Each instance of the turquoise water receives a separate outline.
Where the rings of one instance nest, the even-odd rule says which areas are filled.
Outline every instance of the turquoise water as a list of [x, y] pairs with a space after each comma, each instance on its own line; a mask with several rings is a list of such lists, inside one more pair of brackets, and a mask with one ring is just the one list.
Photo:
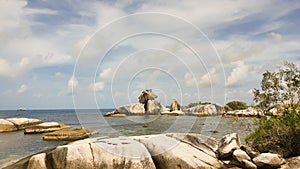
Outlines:
[[[103, 110], [39, 110], [17, 111], [10, 110], [8, 111], [0, 110], [0, 118], [18, 117], [37, 118], [46, 121], [54, 121], [66, 124], [75, 127], [85, 127], [97, 130], [99, 134], [92, 137], [103, 136], [110, 136], [110, 137], [122, 135], [129, 136], [136, 135], [155, 134], [177, 132], [192, 132], [214, 137], [220, 139], [223, 135], [234, 132], [238, 133], [243, 143], [245, 137], [256, 128], [255, 119], [251, 118], [238, 118], [234, 117], [230, 118], [222, 118], [221, 116], [207, 117], [183, 116], [162, 116], [158, 115], [142, 116], [129, 116], [121, 118], [111, 117], [102, 117], [101, 114], [113, 110], [111, 109], [107, 109]], [[24, 135], [22, 131], [15, 131], [17, 132], [0, 133], [0, 165], [11, 160], [14, 160], [35, 153], [67, 143], [68, 142], [46, 141], [42, 140], [42, 134], [34, 135]]]

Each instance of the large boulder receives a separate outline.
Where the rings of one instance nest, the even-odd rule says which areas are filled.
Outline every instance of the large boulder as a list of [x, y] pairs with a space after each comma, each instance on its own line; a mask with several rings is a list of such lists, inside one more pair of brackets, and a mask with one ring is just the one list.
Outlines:
[[202, 104], [204, 105], [199, 105], [189, 108], [184, 108], [183, 110], [186, 114], [193, 115], [202, 116], [206, 116], [221, 115], [222, 114], [224, 109], [223, 106], [222, 106], [215, 104]]
[[219, 143], [218, 151], [219, 157], [220, 158], [222, 159], [227, 157], [231, 155], [234, 151], [235, 150], [240, 149], [241, 145], [240, 140], [237, 134], [238, 133], [231, 133], [233, 134], [228, 134], [222, 137], [222, 138]]
[[[91, 169], [96, 168], [119, 169], [123, 168], [142, 169], [155, 169], [155, 166], [150, 154], [143, 144], [140, 143], [131, 139], [122, 138], [118, 138], [104, 139], [99, 138], [95, 139], [89, 139], [68, 145], [63, 146], [59, 146], [54, 150], [48, 153], [45, 158], [41, 155], [31, 157], [27, 169], [35, 169], [29, 167], [34, 166], [43, 166], [43, 164], [52, 164], [48, 168], [58, 169], [62, 168], [67, 169]], [[44, 159], [44, 162], [41, 160]]]
[[0, 132], [6, 132], [15, 131], [19, 129], [11, 122], [4, 119], [0, 119]]
[[283, 163], [284, 165], [285, 161], [280, 155], [271, 153], [261, 153], [263, 154], [260, 154], [256, 157], [253, 159], [253, 161], [258, 167], [280, 167]]
[[29, 118], [8, 118], [5, 120], [9, 121], [15, 125], [18, 129], [18, 130], [25, 129], [25, 128], [39, 124], [43, 122], [42, 120]]
[[69, 126], [55, 122], [45, 122], [34, 126], [26, 128], [24, 131], [24, 134], [36, 134], [43, 133], [52, 132], [63, 129], [68, 128], [70, 128], [70, 126]]
[[148, 100], [147, 108], [149, 113], [152, 114], [159, 114], [163, 109], [162, 105], [156, 100]]
[[96, 134], [92, 130], [84, 128], [66, 128], [68, 129], [64, 129], [60, 130], [45, 134], [43, 137], [44, 140], [48, 140], [65, 141], [72, 141], [77, 140], [84, 139], [89, 137], [89, 135]]
[[145, 114], [144, 105], [142, 104], [127, 104], [129, 105], [122, 106], [116, 109], [115, 112], [117, 114], [125, 114], [136, 115]]
[[215, 154], [211, 147], [204, 141], [210, 138], [201, 139], [200, 135], [191, 135], [188, 137], [186, 137], [182, 134], [160, 134], [162, 135], [139, 136], [133, 138], [144, 144], [147, 148], [151, 154], [153, 159], [155, 162], [157, 168], [202, 168], [220, 168], [224, 165], [217, 159]]

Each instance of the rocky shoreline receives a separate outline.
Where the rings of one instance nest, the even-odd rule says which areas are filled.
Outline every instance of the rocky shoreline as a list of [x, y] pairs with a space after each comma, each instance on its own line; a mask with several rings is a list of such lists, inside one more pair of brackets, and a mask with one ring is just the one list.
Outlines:
[[280, 155], [269, 153], [259, 153], [253, 150], [249, 147], [245, 145], [241, 145], [238, 135], [234, 133], [226, 135], [219, 141], [211, 137], [207, 137], [199, 134], [187, 133], [189, 134], [179, 133], [167, 133], [169, 134], [149, 135], [125, 137], [107, 138], [104, 137], [90, 138], [73, 142], [67, 145], [59, 146], [53, 149], [37, 154], [28, 157], [5, 165], [2, 169], [13, 169], [23, 168], [32, 169], [54, 169], [58, 168], [73, 169], [107, 168], [111, 169], [120, 168], [139, 168], [150, 169], [159, 168], [163, 169], [186, 168], [247, 168], [251, 169], [258, 168], [300, 168], [299, 157], [295, 157], [287, 159], [283, 159]]
[[42, 138], [44, 140], [68, 141], [73, 141], [82, 139], [87, 138], [91, 135], [96, 134], [96, 132], [89, 129], [83, 128], [73, 128], [64, 124], [59, 123], [55, 122], [43, 122], [42, 120], [29, 118], [8, 118], [6, 119], [0, 119], [0, 133], [3, 132], [11, 132], [20, 130], [24, 130], [24, 134], [44, 134]]

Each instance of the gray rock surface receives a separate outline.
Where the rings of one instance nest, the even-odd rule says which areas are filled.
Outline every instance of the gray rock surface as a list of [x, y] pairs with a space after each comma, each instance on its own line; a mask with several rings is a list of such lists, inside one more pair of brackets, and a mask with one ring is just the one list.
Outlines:
[[15, 131], [19, 129], [11, 122], [4, 119], [0, 119], [0, 132], [6, 132]]
[[265, 167], [263, 166], [268, 167], [268, 166], [275, 167], [280, 167], [283, 163], [284, 165], [285, 161], [280, 155], [271, 153], [263, 153], [261, 154], [260, 154], [256, 157], [253, 159], [253, 162], [259, 167]]

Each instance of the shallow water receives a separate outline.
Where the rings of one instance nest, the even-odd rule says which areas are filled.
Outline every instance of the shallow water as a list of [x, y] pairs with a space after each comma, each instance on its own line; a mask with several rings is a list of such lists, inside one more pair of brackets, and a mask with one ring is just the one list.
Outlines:
[[[19, 117], [37, 118], [46, 121], [54, 121], [66, 124], [75, 127], [85, 127], [90, 128], [99, 132], [99, 134], [92, 137], [103, 136], [110, 136], [110, 137], [123, 135], [128, 136], [167, 133], [177, 132], [184, 133], [190, 132], [202, 134], [207, 136], [211, 136], [220, 139], [223, 135], [234, 132], [238, 133], [243, 143], [247, 135], [256, 128], [255, 119], [251, 118], [238, 118], [234, 117], [230, 118], [222, 118], [221, 116], [207, 117], [183, 116], [162, 116], [158, 115], [142, 116], [129, 116], [121, 118], [111, 117], [102, 117], [101, 114], [112, 110], [108, 109], [106, 110], [80, 110], [75, 112], [75, 110], [36, 110], [17, 112], [19, 111], [0, 111], [0, 118]], [[65, 144], [68, 142], [46, 141], [42, 140], [42, 134], [36, 135], [24, 135], [22, 130], [16, 132], [0, 133], [0, 165], [11, 160], [13, 160], [51, 148]]]

